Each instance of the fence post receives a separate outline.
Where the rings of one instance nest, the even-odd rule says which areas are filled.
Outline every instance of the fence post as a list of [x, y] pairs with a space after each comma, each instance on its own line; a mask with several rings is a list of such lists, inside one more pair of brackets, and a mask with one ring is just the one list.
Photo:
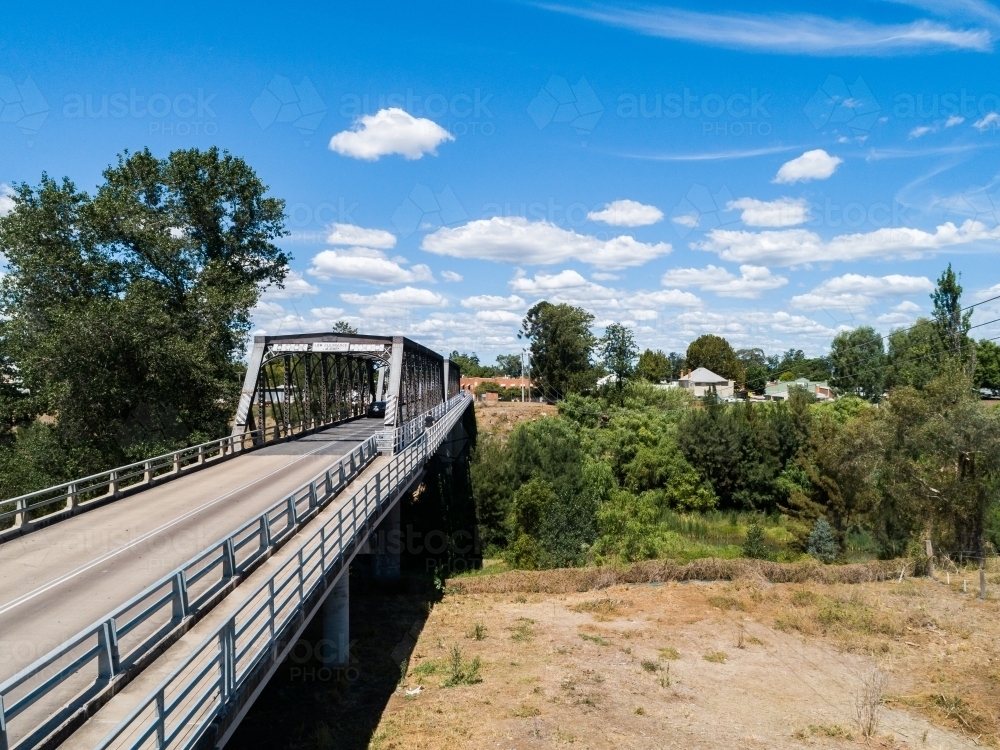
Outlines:
[[179, 474], [181, 470], [180, 459], [180, 453], [176, 451], [173, 455], [173, 474]]
[[261, 538], [260, 549], [264, 550], [268, 549], [271, 543], [271, 538], [268, 518], [266, 513], [260, 517], [260, 532]]
[[17, 512], [14, 518], [14, 527], [17, 528], [23, 526], [26, 522], [27, 501], [24, 497], [15, 501], [15, 509]]
[[297, 513], [295, 495], [288, 496], [287, 500], [289, 523], [289, 528], [294, 528], [297, 524]]
[[144, 464], [144, 484], [152, 484], [152, 466], [150, 461], [146, 461]]
[[67, 492], [67, 499], [66, 508], [71, 511], [79, 505], [78, 500], [77, 485], [75, 482], [68, 485]]
[[109, 495], [113, 497], [118, 494], [118, 475], [117, 471], [110, 471], [109, 490]]
[[102, 623], [98, 632], [99, 651], [98, 656], [98, 678], [103, 681], [109, 681], [120, 671], [116, 624], [114, 618]]
[[162, 689], [156, 693], [156, 749], [160, 750], [166, 746], [165, 737], [165, 703], [164, 692]]
[[232, 537], [228, 537], [223, 544], [223, 576], [230, 579], [236, 576], [236, 568], [235, 549]]
[[183, 571], [179, 571], [174, 577], [172, 584], [173, 594], [173, 608], [172, 615], [174, 619], [179, 621], [188, 615], [188, 609], [189, 605], [188, 598], [188, 593]]
[[220, 660], [220, 697], [222, 704], [226, 703], [235, 691], [235, 618], [229, 620], [219, 633]]
[[205, 464], [205, 454], [204, 445], [198, 445], [198, 455], [197, 464]]
[[8, 736], [2, 695], [0, 695], [0, 750], [9, 750]]
[[925, 541], [925, 552], [928, 559], [928, 577], [933, 578], [935, 577], [932, 540], [928, 537]]

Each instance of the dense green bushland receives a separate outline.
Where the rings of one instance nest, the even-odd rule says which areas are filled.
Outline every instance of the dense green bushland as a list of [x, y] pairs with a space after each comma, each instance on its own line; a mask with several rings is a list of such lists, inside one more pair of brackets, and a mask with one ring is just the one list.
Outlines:
[[812, 550], [820, 558], [889, 557], [918, 551], [919, 540], [930, 534], [939, 550], [960, 557], [977, 558], [1000, 541], [996, 492], [1000, 474], [1000, 416], [980, 403], [960, 366], [944, 367], [925, 389], [898, 387], [877, 407], [852, 395], [822, 405], [800, 390], [785, 403], [697, 403], [681, 390], [661, 390], [637, 380], [606, 397], [571, 395], [559, 403], [559, 415], [521, 424], [505, 440], [498, 435], [481, 435], [472, 464], [473, 489], [487, 554], [500, 554], [514, 567], [534, 568], [662, 557], [689, 559], [711, 555], [730, 557], [746, 554], [747, 533], [755, 525], [764, 536], [753, 555], [792, 560]]

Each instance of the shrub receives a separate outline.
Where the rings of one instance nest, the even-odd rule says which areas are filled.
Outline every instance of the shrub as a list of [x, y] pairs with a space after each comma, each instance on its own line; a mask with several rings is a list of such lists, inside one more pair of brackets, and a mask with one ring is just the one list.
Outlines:
[[837, 545], [831, 527], [825, 519], [819, 518], [814, 525], [807, 542], [807, 553], [824, 563], [832, 563], [837, 557]]
[[748, 528], [746, 537], [742, 547], [743, 556], [752, 559], [768, 559], [770, 554], [767, 546], [765, 543], [764, 531], [759, 524], [755, 523]]
[[464, 661], [462, 649], [455, 645], [452, 649], [449, 662], [449, 674], [442, 686], [448, 687], [459, 685], [472, 685], [482, 681], [480, 675], [481, 663], [478, 656], [469, 661]]

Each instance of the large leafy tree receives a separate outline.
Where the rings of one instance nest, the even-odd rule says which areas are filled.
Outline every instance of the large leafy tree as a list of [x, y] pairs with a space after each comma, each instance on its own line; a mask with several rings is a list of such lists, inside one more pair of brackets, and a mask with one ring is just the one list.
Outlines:
[[[289, 256], [272, 243], [283, 234], [284, 202], [266, 195], [267, 189], [243, 160], [215, 150], [190, 149], [158, 159], [148, 151], [121, 155], [93, 196], [80, 191], [66, 178], [60, 183], [44, 174], [39, 186], [17, 185], [12, 212], [0, 220], [0, 249], [7, 258], [8, 272], [0, 286], [2, 361], [15, 372], [16, 392], [3, 394], [3, 413], [9, 428], [16, 420], [43, 448], [33, 452], [57, 460], [57, 474], [73, 475], [189, 441], [225, 434], [239, 388], [241, 358], [250, 329], [251, 311], [264, 287], [284, 281]], [[45, 428], [34, 420], [45, 413], [53, 424]]]
[[654, 351], [646, 348], [639, 356], [636, 372], [638, 377], [652, 383], [659, 383], [668, 379], [672, 376], [672, 365], [667, 355], [661, 350]]
[[933, 321], [920, 317], [912, 327], [893, 331], [889, 336], [887, 351], [886, 384], [889, 388], [907, 386], [922, 389], [940, 373], [942, 365], [946, 358], [938, 328]]
[[520, 354], [502, 354], [497, 356], [497, 368], [501, 374], [507, 377], [520, 377], [522, 374], [523, 362]]
[[586, 310], [566, 304], [553, 304], [542, 300], [527, 311], [519, 336], [530, 341], [531, 363], [531, 375], [547, 398], [558, 399], [569, 393], [584, 391], [594, 386], [597, 374], [591, 360], [596, 340], [590, 328], [594, 318]]
[[699, 337], [689, 344], [686, 356], [687, 365], [692, 369], [703, 367], [725, 378], [735, 381], [737, 385], [743, 385], [745, 378], [744, 366], [727, 340], [721, 337], [711, 334], [706, 334]]
[[883, 394], [885, 378], [885, 356], [883, 346], [883, 337], [869, 326], [862, 326], [855, 329], [839, 333], [833, 340], [829, 359], [834, 373], [830, 383], [840, 394], [852, 394], [873, 402], [878, 402]]
[[971, 310], [963, 312], [961, 303], [962, 287], [950, 263], [938, 280], [935, 291], [931, 295], [933, 306], [933, 319], [945, 349], [953, 355], [960, 355], [967, 347], [967, 337], [972, 314]]
[[599, 341], [598, 346], [602, 363], [607, 370], [615, 375], [618, 390], [622, 388], [627, 380], [634, 374], [636, 360], [639, 354], [632, 331], [623, 325], [612, 323], [606, 327], [605, 334]]

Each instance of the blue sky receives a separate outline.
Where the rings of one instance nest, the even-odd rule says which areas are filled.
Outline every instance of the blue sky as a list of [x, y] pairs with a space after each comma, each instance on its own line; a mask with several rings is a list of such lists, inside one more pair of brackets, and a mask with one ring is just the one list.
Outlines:
[[[640, 346], [680, 351], [701, 332], [721, 333], [736, 346], [823, 353], [838, 330], [868, 323], [885, 332], [928, 312], [932, 283], [949, 261], [961, 273], [968, 302], [1000, 294], [1000, 169], [1000, 83], [996, 77], [1000, 9], [983, 1], [800, 3], [708, 4], [439, 3], [432, 10], [401, 3], [293, 4], [15, 5], [5, 10], [0, 48], [0, 184], [37, 183], [43, 171], [91, 191], [119, 151], [147, 147], [160, 156], [175, 148], [219, 146], [246, 159], [288, 208], [292, 272], [284, 290], [267, 290], [254, 316], [259, 330], [274, 334], [327, 329], [337, 318], [349, 320], [365, 332], [408, 335], [437, 349], [475, 351], [485, 360], [520, 349], [516, 334], [525, 309], [539, 299], [570, 302], [591, 309], [599, 326], [614, 321], [632, 326]], [[977, 308], [974, 324], [1000, 317], [993, 303]], [[976, 329], [981, 337], [1000, 335], [1000, 324]]]

